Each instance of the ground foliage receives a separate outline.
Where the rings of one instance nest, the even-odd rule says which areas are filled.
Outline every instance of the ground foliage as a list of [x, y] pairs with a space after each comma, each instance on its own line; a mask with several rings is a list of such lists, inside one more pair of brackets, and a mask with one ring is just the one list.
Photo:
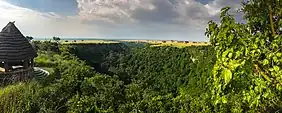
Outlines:
[[[195, 103], [204, 98], [208, 98], [206, 94], [202, 96], [202, 93], [209, 91], [208, 87], [212, 69], [215, 58], [213, 55], [213, 49], [208, 46], [196, 46], [183, 48], [169, 47], [150, 47], [150, 45], [145, 45], [143, 46], [130, 44], [130, 48], [126, 45], [121, 44], [103, 45], [100, 44], [96, 45], [79, 45], [73, 46], [71, 51], [79, 58], [88, 62], [97, 62], [94, 64], [88, 64], [94, 67], [96, 71], [108, 74], [117, 78], [117, 80], [122, 81], [123, 85], [121, 85], [122, 93], [120, 99], [120, 104], [113, 109], [114, 111], [125, 112], [179, 112], [182, 110], [187, 112], [194, 108], [195, 111], [200, 111], [204, 105], [195, 104], [190, 106], [186, 103]], [[104, 66], [103, 71], [99, 70], [102, 68], [96, 68], [97, 65]], [[182, 105], [182, 109], [178, 107]]]
[[110, 43], [106, 44], [74, 44], [71, 46], [70, 53], [74, 54], [76, 56], [81, 60], [82, 60], [86, 61], [87, 65], [89, 65], [93, 67], [97, 72], [105, 74], [113, 74], [108, 71], [108, 70], [111, 65], [113, 65], [114, 62], [120, 58], [120, 55], [125, 54], [129, 54], [129, 48], [127, 45], [120, 43]]
[[[43, 80], [33, 80], [27, 83], [22, 83], [11, 85], [2, 89], [0, 95], [1, 105], [0, 112], [61, 112], [129, 112], [178, 112], [201, 111], [204, 104], [200, 105], [194, 103], [208, 103], [203, 100], [209, 97], [203, 93], [209, 91], [209, 79], [211, 75], [212, 66], [215, 60], [213, 54], [213, 49], [210, 47], [189, 47], [185, 48], [165, 47], [141, 47], [138, 44], [136, 48], [131, 45], [132, 49], [125, 54], [121, 52], [124, 48], [115, 53], [118, 57], [112, 53], [117, 47], [113, 47], [109, 49], [109, 45], [97, 45], [93, 46], [85, 45], [90, 50], [96, 50], [96, 54], [103, 53], [108, 60], [95, 59], [96, 57], [91, 54], [87, 57], [93, 60], [100, 61], [99, 63], [109, 65], [106, 70], [111, 74], [98, 73], [95, 68], [91, 68], [91, 65], [87, 65], [87, 59], [83, 61], [80, 57], [73, 54], [74, 48], [70, 45], [52, 44], [56, 42], [35, 42], [39, 56], [35, 60], [37, 66], [52, 68], [54, 71], [49, 77]], [[111, 46], [121, 46], [115, 44]], [[89, 51], [86, 49], [80, 49], [83, 50]]]

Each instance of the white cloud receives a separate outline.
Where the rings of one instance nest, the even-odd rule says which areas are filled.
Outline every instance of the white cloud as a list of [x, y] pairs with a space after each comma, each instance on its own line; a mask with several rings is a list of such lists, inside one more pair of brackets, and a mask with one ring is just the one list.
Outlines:
[[171, 39], [194, 40], [207, 40], [204, 35], [204, 29], [209, 19], [213, 19], [218, 16], [220, 8], [227, 4], [233, 7], [237, 7], [238, 2], [235, 0], [230, 3], [223, 0], [215, 0], [205, 5], [200, 3], [195, 0], [77, 0], [79, 12], [76, 16], [65, 16], [52, 12], [45, 13], [13, 5], [3, 0], [0, 0], [0, 28], [5, 26], [9, 21], [16, 21], [16, 24], [24, 35], [30, 35], [36, 37], [49, 37], [53, 36], [76, 37], [90, 37], [113, 38], [132, 38], [155, 39]]
[[205, 5], [205, 6], [208, 10], [209, 13], [214, 15], [215, 14], [219, 14], [221, 9], [222, 8], [226, 6], [229, 6], [234, 9], [231, 10], [234, 12], [238, 10], [240, 7], [241, 9], [241, 4], [240, 2], [242, 1], [238, 0], [231, 0], [233, 1], [229, 0], [215, 0], [211, 2], [210, 3]]
[[0, 1], [0, 26], [4, 27], [9, 21], [16, 21], [16, 24], [20, 30], [21, 30], [24, 35], [31, 35], [35, 37], [41, 37], [62, 36], [78, 36], [85, 37], [91, 35], [93, 36], [98, 35], [93, 32], [94, 26], [91, 26], [86, 24], [82, 24], [80, 20], [78, 18], [74, 17], [65, 17], [57, 14], [53, 12], [45, 13], [43, 13], [29, 9], [16, 6], [13, 5], [5, 1], [1, 0]]
[[77, 0], [78, 4], [78, 7], [80, 10], [79, 14], [83, 19], [88, 20], [105, 20], [110, 22], [117, 21], [121, 22], [126, 21], [134, 21], [131, 17], [133, 11], [138, 8], [142, 8], [145, 9], [150, 10], [154, 9], [154, 7], [151, 3], [150, 5], [150, 0]]

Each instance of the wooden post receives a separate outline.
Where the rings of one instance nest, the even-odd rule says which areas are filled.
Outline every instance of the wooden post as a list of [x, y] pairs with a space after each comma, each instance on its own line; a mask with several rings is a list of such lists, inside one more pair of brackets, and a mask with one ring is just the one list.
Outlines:
[[23, 67], [24, 65], [24, 69], [28, 69], [29, 65], [29, 64], [28, 60], [24, 60]]
[[4, 62], [5, 73], [6, 72], [10, 71], [9, 70], [9, 66], [8, 62]]
[[31, 63], [31, 65], [29, 66], [34, 67], [34, 59], [30, 59]]
[[30, 66], [31, 70], [29, 72], [29, 79], [33, 77], [34, 75], [33, 76], [34, 72], [34, 59], [32, 59], [34, 58], [30, 59], [30, 64], [31, 62]]

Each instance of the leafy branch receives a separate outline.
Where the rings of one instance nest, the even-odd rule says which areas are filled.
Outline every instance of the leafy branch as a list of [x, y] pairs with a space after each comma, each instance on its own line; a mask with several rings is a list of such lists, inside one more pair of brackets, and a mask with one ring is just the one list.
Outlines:
[[276, 35], [274, 27], [273, 16], [273, 12], [270, 4], [268, 5], [269, 17], [271, 30], [273, 37], [277, 36]]

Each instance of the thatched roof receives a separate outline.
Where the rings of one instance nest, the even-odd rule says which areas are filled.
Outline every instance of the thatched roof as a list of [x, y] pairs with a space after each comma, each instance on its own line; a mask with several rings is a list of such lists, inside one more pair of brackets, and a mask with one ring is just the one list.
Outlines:
[[36, 57], [37, 55], [34, 49], [27, 39], [26, 39], [15, 25], [14, 22], [9, 22], [2, 30], [0, 33], [0, 62], [18, 62], [24, 60], [30, 59]]

